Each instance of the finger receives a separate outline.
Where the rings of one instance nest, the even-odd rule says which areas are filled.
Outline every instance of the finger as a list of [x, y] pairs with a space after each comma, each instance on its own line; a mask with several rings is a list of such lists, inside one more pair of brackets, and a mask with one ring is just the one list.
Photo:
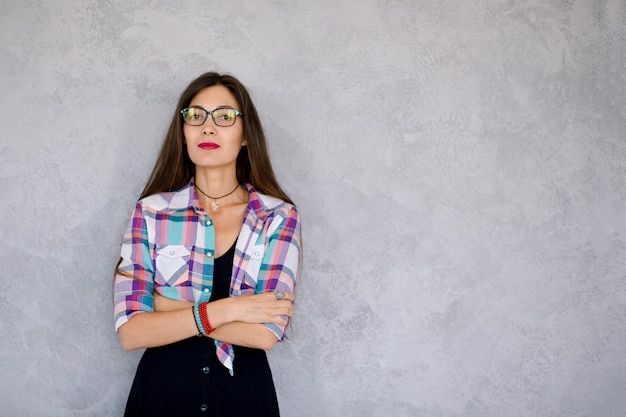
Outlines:
[[293, 314], [293, 309], [291, 305], [289, 306], [284, 306], [278, 307], [273, 309], [272, 313], [278, 315], [283, 315], [291, 317]]
[[290, 292], [276, 291], [272, 293], [271, 293], [275, 299], [280, 301], [285, 300], [292, 302], [293, 302], [294, 298], [294, 294]]
[[284, 318], [277, 315], [278, 316], [272, 316], [270, 322], [279, 325], [284, 326], [288, 324], [288, 320]]

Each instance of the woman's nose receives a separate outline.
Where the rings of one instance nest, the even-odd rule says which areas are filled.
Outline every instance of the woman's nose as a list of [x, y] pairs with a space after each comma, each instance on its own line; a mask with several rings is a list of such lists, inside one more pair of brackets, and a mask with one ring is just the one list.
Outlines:
[[206, 135], [209, 134], [215, 134], [215, 124], [212, 118], [213, 117], [208, 116], [203, 125], [202, 133]]

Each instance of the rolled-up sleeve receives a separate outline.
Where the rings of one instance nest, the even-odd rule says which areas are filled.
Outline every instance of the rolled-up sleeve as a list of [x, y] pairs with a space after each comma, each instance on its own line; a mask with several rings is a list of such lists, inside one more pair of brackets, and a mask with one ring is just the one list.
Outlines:
[[[268, 241], [260, 271], [257, 283], [257, 292], [269, 292], [273, 291], [294, 292], [296, 284], [301, 273], [301, 251], [300, 220], [298, 212], [294, 206], [285, 204], [286, 209], [277, 211], [268, 228]], [[265, 327], [277, 336], [278, 341], [282, 341], [289, 321], [289, 317], [283, 316], [287, 321], [286, 325], [280, 326], [273, 323], [264, 323]]]
[[154, 268], [148, 235], [146, 221], [143, 214], [141, 203], [137, 203], [128, 226], [125, 232], [121, 248], [121, 261], [114, 277], [114, 318], [116, 331], [131, 318], [138, 313], [153, 311]]

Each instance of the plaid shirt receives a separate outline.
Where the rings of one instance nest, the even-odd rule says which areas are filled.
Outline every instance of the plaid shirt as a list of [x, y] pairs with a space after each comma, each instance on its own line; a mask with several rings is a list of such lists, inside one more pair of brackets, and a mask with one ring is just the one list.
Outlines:
[[[137, 204], [125, 233], [121, 249], [122, 260], [119, 270], [128, 275], [116, 274], [114, 280], [115, 326], [116, 330], [136, 314], [153, 311], [154, 304], [153, 293], [157, 292], [167, 298], [198, 303], [209, 300], [212, 292], [215, 240], [213, 222], [209, 215], [198, 205], [193, 178], [187, 186], [177, 191], [160, 193], [142, 199]], [[275, 291], [293, 292], [300, 273], [301, 250], [299, 217], [295, 207], [278, 199], [256, 192], [250, 184], [244, 184], [250, 195], [242, 226], [236, 244], [230, 289], [230, 296]], [[230, 344], [215, 340], [216, 352], [221, 362], [233, 373], [234, 350]], [[264, 325], [282, 342], [286, 327], [264, 322]]]

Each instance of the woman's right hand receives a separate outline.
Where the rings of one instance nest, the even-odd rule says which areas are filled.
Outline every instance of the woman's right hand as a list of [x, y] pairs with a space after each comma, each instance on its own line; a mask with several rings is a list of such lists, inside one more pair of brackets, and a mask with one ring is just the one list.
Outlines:
[[293, 307], [294, 293], [284, 292], [284, 298], [277, 300], [275, 291], [251, 295], [242, 295], [232, 298], [234, 305], [234, 321], [239, 321], [247, 323], [272, 323], [285, 326], [289, 321], [283, 316], [291, 317], [293, 312]]

